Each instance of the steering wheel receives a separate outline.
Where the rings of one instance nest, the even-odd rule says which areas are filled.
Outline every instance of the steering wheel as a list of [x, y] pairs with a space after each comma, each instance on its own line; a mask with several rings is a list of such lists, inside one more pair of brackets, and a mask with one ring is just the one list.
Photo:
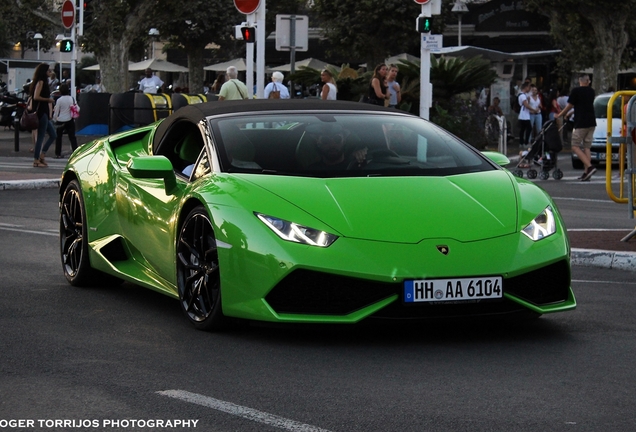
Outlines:
[[365, 161], [359, 162], [355, 159], [350, 162], [347, 169], [354, 169], [361, 168], [372, 162], [375, 159], [380, 159], [384, 158], [393, 157], [400, 158], [400, 155], [393, 151], [387, 148], [382, 148], [376, 149], [366, 152]]

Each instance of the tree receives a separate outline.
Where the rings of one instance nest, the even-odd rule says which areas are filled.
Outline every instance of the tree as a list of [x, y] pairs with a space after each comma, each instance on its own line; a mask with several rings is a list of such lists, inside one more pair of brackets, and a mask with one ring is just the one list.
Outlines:
[[155, 0], [90, 0], [87, 4], [91, 19], [85, 21], [84, 35], [80, 40], [85, 51], [94, 53], [100, 65], [100, 73], [102, 82], [108, 91], [114, 93], [124, 92], [129, 89], [128, 72], [129, 51], [137, 39], [146, 37], [149, 29], [147, 17], [152, 15], [153, 10], [159, 6]]
[[371, 69], [389, 56], [397, 53], [419, 51], [419, 35], [415, 29], [415, 21], [420, 13], [421, 7], [413, 1], [395, 0], [378, 1], [370, 0], [347, 1], [337, 0], [314, 0], [314, 10], [320, 18], [319, 25], [323, 28], [325, 36], [329, 41], [333, 50], [346, 56], [352, 61], [363, 58]]
[[611, 88], [616, 88], [618, 72], [629, 41], [628, 33], [634, 25], [631, 18], [636, 11], [636, 0], [622, 0], [619, 4], [614, 0], [561, 0], [557, 2], [550, 0], [526, 0], [527, 7], [546, 14], [550, 18], [552, 34], [557, 44], [563, 51], [564, 56], [569, 60], [568, 65], [574, 70], [592, 66], [594, 71], [593, 86], [599, 91], [605, 91]]
[[53, 7], [52, 2], [44, 2], [36, 0], [15, 0], [0, 3], [0, 20], [2, 23], [4, 37], [0, 37], [0, 44], [5, 51], [15, 44], [20, 44], [21, 50], [21, 57], [24, 58], [24, 54], [27, 49], [31, 49], [35, 50], [37, 47], [37, 41], [32, 38], [33, 34], [38, 33], [42, 34], [43, 38], [40, 42], [40, 49], [46, 51], [53, 45], [58, 28], [61, 28], [60, 15], [53, 12]]

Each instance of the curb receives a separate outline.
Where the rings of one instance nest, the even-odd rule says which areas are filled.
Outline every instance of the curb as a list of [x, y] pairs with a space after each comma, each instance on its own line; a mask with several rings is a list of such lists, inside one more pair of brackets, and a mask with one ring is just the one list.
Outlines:
[[577, 249], [575, 248], [571, 250], [571, 264], [576, 265], [592, 267], [599, 267], [613, 269], [617, 269], [629, 271], [636, 271], [636, 253], [632, 252], [621, 252], [592, 249]]
[[55, 188], [60, 188], [60, 181], [59, 177], [54, 179], [46, 179], [24, 180], [12, 180], [0, 181], [0, 190], [17, 190], [32, 189]]

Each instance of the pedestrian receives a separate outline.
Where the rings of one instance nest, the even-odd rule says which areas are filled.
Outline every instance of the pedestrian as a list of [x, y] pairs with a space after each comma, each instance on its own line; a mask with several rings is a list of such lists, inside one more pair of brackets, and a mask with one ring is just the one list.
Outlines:
[[538, 88], [534, 84], [530, 84], [530, 91], [528, 95], [528, 102], [531, 108], [530, 113], [531, 134], [530, 141], [533, 142], [536, 140], [539, 135], [542, 128], [542, 103]]
[[579, 77], [579, 87], [574, 88], [570, 93], [566, 107], [555, 117], [559, 118], [569, 112], [573, 107], [574, 111], [574, 119], [573, 130], [571, 140], [572, 149], [586, 168], [579, 180], [587, 182], [596, 171], [596, 169], [591, 163], [591, 154], [590, 150], [592, 144], [594, 131], [596, 127], [596, 115], [594, 109], [595, 90], [590, 86], [590, 80], [589, 75], [584, 74]]
[[275, 71], [272, 75], [270, 83], [265, 87], [264, 92], [264, 98], [269, 99], [290, 99], [289, 91], [283, 83], [284, 76], [280, 71]]
[[[521, 84], [520, 92], [517, 99], [519, 108], [518, 120], [519, 130], [519, 142], [521, 151], [528, 150], [528, 147], [531, 130], [532, 129], [530, 119], [531, 108], [529, 104], [527, 92], [529, 91], [530, 85], [527, 81]], [[528, 168], [528, 166], [519, 166], [522, 168]]]
[[145, 71], [145, 77], [139, 81], [139, 89], [145, 93], [152, 94], [156, 94], [162, 90], [164, 83], [158, 76], [154, 75], [151, 68], [147, 68]]
[[106, 91], [105, 87], [104, 86], [101, 82], [101, 78], [98, 76], [94, 85], [90, 86], [89, 87], [87, 91], [89, 92], [98, 93], [105, 93]]
[[380, 64], [375, 67], [371, 81], [369, 85], [368, 94], [369, 103], [376, 105], [383, 106], [388, 103], [390, 96], [386, 83], [387, 71], [387, 66], [384, 64]]
[[332, 73], [328, 69], [324, 69], [321, 73], [321, 80], [323, 84], [321, 91], [321, 100], [337, 100], [337, 88], [335, 80]]
[[71, 107], [76, 104], [75, 99], [70, 96], [70, 90], [67, 84], [60, 84], [60, 92], [62, 96], [57, 100], [54, 111], [53, 120], [58, 124], [56, 132], [57, 134], [55, 149], [55, 158], [62, 158], [62, 141], [63, 133], [67, 132], [73, 152], [78, 147], [75, 132], [75, 122], [71, 112]]
[[48, 79], [49, 87], [51, 91], [55, 91], [58, 87], [60, 83], [56, 76], [55, 72], [53, 71], [51, 71], [51, 72]]
[[218, 100], [220, 101], [227, 100], [243, 100], [248, 98], [248, 90], [245, 84], [238, 79], [238, 72], [235, 66], [229, 66], [226, 70], [226, 74], [228, 79], [221, 87]]
[[397, 108], [401, 101], [401, 89], [399, 84], [396, 79], [398, 72], [398, 68], [395, 64], [391, 64], [388, 69], [387, 82], [387, 87], [390, 95], [388, 107]]
[[[56, 132], [50, 120], [52, 115], [52, 108], [54, 101], [51, 97], [51, 92], [48, 83], [48, 76], [51, 71], [47, 63], [41, 63], [35, 69], [29, 90], [29, 94], [31, 110], [37, 112], [39, 121], [37, 132], [37, 136], [34, 148], [34, 167], [47, 167], [48, 165], [45, 160], [45, 153], [56, 138]], [[42, 145], [45, 135], [48, 135], [48, 139], [44, 145]]]
[[217, 76], [215, 81], [214, 82], [211, 87], [211, 92], [216, 95], [220, 92], [222, 86], [225, 82], [226, 79], [225, 74], [222, 73]]

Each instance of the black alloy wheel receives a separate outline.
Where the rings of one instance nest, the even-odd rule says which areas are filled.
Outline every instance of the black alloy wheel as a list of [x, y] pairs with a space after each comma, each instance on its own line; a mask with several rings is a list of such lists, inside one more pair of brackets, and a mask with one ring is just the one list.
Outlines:
[[89, 284], [91, 280], [95, 280], [97, 272], [90, 267], [88, 251], [86, 220], [84, 204], [79, 185], [77, 181], [74, 180], [69, 183], [64, 191], [61, 202], [60, 211], [60, 251], [64, 274], [69, 283], [74, 286], [84, 286]]
[[177, 245], [177, 281], [180, 301], [182, 309], [190, 321], [197, 329], [210, 331], [222, 328], [225, 323], [221, 305], [220, 274], [217, 246], [211, 221], [204, 207], [200, 206], [192, 210], [186, 218], [180, 230]]

